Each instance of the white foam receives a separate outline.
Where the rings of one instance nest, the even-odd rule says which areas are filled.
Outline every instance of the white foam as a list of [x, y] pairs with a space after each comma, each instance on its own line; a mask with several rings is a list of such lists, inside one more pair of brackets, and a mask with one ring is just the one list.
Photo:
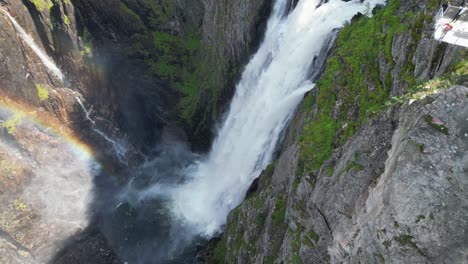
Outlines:
[[313, 85], [308, 79], [314, 57], [319, 55], [334, 29], [342, 26], [359, 12], [369, 14], [376, 4], [385, 4], [385, 0], [376, 0], [344, 2], [340, 0], [331, 0], [318, 8], [319, 0], [301, 0], [294, 11], [285, 16], [288, 0], [277, 0], [272, 15], [269, 20], [264, 42], [247, 66], [238, 85], [227, 116], [219, 131], [210, 153], [207, 158], [190, 169], [191, 178], [183, 185], [172, 190], [174, 213], [199, 233], [209, 236], [217, 232], [226, 221], [228, 213], [240, 203], [252, 182], [269, 163], [280, 135], [303, 96]]

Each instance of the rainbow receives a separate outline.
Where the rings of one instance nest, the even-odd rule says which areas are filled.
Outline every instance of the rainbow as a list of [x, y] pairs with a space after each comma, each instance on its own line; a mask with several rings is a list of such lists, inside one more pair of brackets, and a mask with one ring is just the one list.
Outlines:
[[21, 122], [26, 121], [54, 136], [63, 140], [64, 140], [71, 149], [81, 156], [93, 161], [98, 165], [98, 164], [94, 151], [68, 128], [63, 122], [59, 121], [57, 117], [43, 109], [31, 107], [17, 102], [5, 96], [0, 96], [0, 111], [5, 111], [13, 116], [16, 115], [21, 116]]

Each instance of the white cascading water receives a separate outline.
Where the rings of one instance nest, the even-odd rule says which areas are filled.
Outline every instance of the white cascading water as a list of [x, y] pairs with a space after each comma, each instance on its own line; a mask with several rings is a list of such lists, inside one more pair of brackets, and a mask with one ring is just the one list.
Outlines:
[[127, 165], [126, 155], [128, 151], [126, 147], [122, 144], [113, 139], [108, 136], [103, 132], [102, 131], [95, 127], [96, 126], [96, 122], [91, 118], [92, 111], [92, 107], [88, 110], [85, 106], [83, 102], [79, 97], [75, 97], [79, 105], [84, 113], [86, 118], [93, 126], [93, 131], [99, 135], [106, 141], [112, 145], [114, 153], [121, 163]]
[[372, 9], [378, 4], [384, 4], [386, 0], [370, 0], [345, 2], [341, 0], [331, 0], [319, 6], [321, 0], [301, 0], [293, 11], [286, 15], [289, 0], [277, 0], [272, 15], [269, 20], [264, 41], [255, 55], [246, 67], [231, 104], [230, 109], [207, 158], [190, 168], [188, 173], [190, 177], [184, 184], [172, 190], [173, 208], [175, 214], [198, 233], [209, 237], [219, 231], [231, 210], [240, 204], [252, 182], [270, 162], [281, 132], [289, 121], [295, 109], [302, 99], [304, 94], [315, 86], [308, 79], [314, 57], [319, 55], [334, 29], [341, 27], [359, 12], [370, 15]]
[[53, 75], [63, 82], [64, 78], [63, 74], [60, 69], [59, 69], [51, 58], [43, 51], [37, 46], [32, 37], [28, 34], [26, 32], [19, 24], [7, 11], [2, 8], [0, 9], [9, 19], [13, 25], [18, 34], [23, 40], [34, 52], [38, 56], [42, 62], [50, 71]]

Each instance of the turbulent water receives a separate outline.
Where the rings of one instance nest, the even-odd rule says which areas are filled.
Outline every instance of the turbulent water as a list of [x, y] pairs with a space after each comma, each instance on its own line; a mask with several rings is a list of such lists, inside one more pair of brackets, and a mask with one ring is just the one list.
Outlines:
[[292, 12], [286, 15], [289, 0], [276, 0], [273, 13], [269, 21], [264, 41], [258, 51], [248, 64], [237, 87], [230, 109], [207, 158], [190, 169], [190, 179], [173, 192], [173, 209], [177, 215], [198, 232], [208, 236], [218, 232], [226, 220], [228, 213], [241, 202], [252, 182], [270, 162], [281, 133], [305, 93], [314, 87], [309, 78], [321, 67], [313, 64], [314, 58], [324, 57], [323, 50], [334, 30], [341, 26], [359, 12], [369, 14], [376, 4], [384, 4], [383, 0], [376, 0], [344, 2], [340, 0], [333, 0], [321, 5], [319, 0], [302, 0]]

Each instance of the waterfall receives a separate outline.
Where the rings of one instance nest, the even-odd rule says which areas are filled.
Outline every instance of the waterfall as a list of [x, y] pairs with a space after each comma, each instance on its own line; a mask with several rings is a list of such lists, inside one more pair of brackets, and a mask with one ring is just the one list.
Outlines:
[[89, 110], [87, 110], [82, 101], [79, 97], [75, 97], [75, 98], [83, 111], [85, 114], [86, 119], [92, 124], [94, 125], [96, 124], [95, 122], [90, 116], [92, 112], [92, 108]]
[[93, 131], [99, 135], [107, 142], [111, 145], [112, 145], [113, 152], [121, 163], [127, 165], [126, 155], [128, 151], [126, 147], [122, 144], [113, 139], [108, 136], [103, 132], [97, 128], [94, 126], [96, 126], [96, 122], [91, 118], [92, 111], [92, 107], [88, 110], [85, 106], [83, 102], [80, 98], [76, 96], [75, 98], [77, 101], [80, 107], [84, 113], [86, 118], [94, 127], [93, 126]]
[[34, 52], [38, 56], [42, 62], [50, 71], [53, 75], [63, 82], [64, 78], [63, 74], [60, 69], [59, 69], [51, 58], [43, 51], [37, 46], [32, 37], [28, 34], [26, 32], [19, 24], [7, 11], [2, 8], [0, 9], [9, 19], [13, 25], [18, 34], [21, 38]]
[[385, 0], [370, 0], [345, 2], [340, 0], [332, 0], [321, 4], [321, 0], [301, 0], [293, 11], [287, 15], [288, 0], [277, 0], [267, 26], [265, 38], [258, 51], [245, 68], [225, 120], [218, 132], [210, 152], [207, 157], [188, 169], [189, 178], [181, 185], [172, 190], [172, 206], [175, 215], [199, 234], [210, 236], [216, 233], [226, 221], [228, 213], [242, 202], [246, 192], [253, 181], [270, 162], [281, 133], [291, 118], [295, 109], [307, 91], [312, 89], [314, 85], [309, 78], [317, 73], [319, 67], [313, 64], [314, 59], [326, 56], [322, 51], [336, 28], [341, 27], [359, 12], [370, 15], [372, 9], [378, 4], [384, 4]]

